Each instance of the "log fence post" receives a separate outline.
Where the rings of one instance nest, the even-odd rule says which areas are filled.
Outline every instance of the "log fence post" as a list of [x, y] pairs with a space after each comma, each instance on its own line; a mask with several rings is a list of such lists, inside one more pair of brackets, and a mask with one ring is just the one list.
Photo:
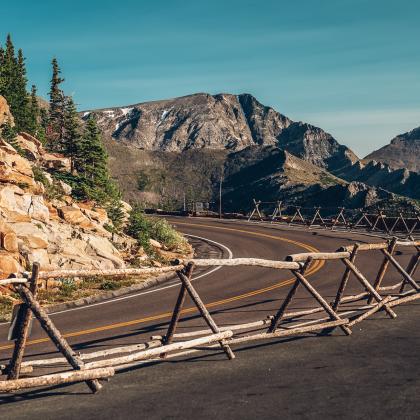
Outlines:
[[[9, 365], [7, 379], [12, 380], [19, 378], [21, 365], [29, 332], [30, 322], [31, 324], [32, 313], [28, 305], [24, 304], [23, 308], [23, 312], [18, 329], [18, 336], [16, 340], [15, 339], [13, 354]], [[32, 270], [31, 277], [29, 281], [29, 289], [34, 297], [35, 298], [37, 294], [37, 284], [40, 267], [39, 263], [35, 262], [33, 265]]]
[[[336, 320], [338, 321], [342, 320], [338, 314], [334, 310], [312, 285], [300, 272], [296, 270], [292, 270], [293, 273], [302, 284], [307, 290], [318, 302], [324, 309], [331, 318], [332, 320]], [[351, 335], [352, 331], [345, 325], [338, 325], [346, 335]]]
[[[336, 296], [335, 300], [332, 304], [332, 308], [336, 311], [337, 311], [340, 304], [351, 273], [351, 270], [347, 267], [346, 267], [338, 290]], [[353, 264], [357, 256], [358, 250], [360, 244], [356, 243], [353, 247], [349, 259]]]
[[[269, 328], [267, 329], [267, 333], [271, 333], [275, 332], [284, 315], [287, 308], [291, 302], [300, 284], [299, 280], [296, 279], [276, 314], [272, 318]], [[312, 262], [312, 257], [308, 257], [301, 269], [302, 275], [306, 272]]]
[[[378, 293], [380, 288], [380, 287], [387, 270], [389, 265], [389, 260], [386, 256], [382, 262], [378, 272], [375, 280], [373, 286]], [[394, 237], [389, 243], [387, 250], [392, 255], [396, 247], [397, 239], [399, 238], [395, 237]], [[371, 304], [373, 302], [373, 298], [371, 295], [368, 300], [368, 304]]]
[[[164, 345], [170, 344], [173, 340], [174, 335], [180, 318], [181, 311], [185, 301], [187, 290], [183, 283], [181, 283], [181, 287], [174, 309], [170, 323], [167, 332], [162, 341]], [[192, 274], [194, 267], [193, 263], [189, 263], [183, 271], [186, 277], [191, 281]], [[165, 357], [167, 355], [163, 353], [161, 357]]]
[[[58, 349], [64, 356], [72, 367], [76, 370], [84, 370], [84, 361], [78, 356], [76, 354], [56, 327], [51, 320], [48, 315], [35, 298], [29, 289], [22, 285], [17, 285], [16, 290], [38, 320], [41, 326]], [[97, 379], [88, 379], [86, 382], [91, 391], [95, 393], [100, 390], [102, 386]]]
[[[378, 302], [382, 302], [382, 298], [379, 294], [358, 269], [348, 258], [341, 259], [345, 265], [350, 269], [359, 281], [365, 288], [368, 293]], [[388, 304], [384, 305], [385, 310], [391, 318], [396, 318], [397, 315], [395, 313], [389, 306]]]
[[[186, 289], [191, 298], [199, 310], [202, 316], [214, 334], [220, 333], [220, 330], [214, 321], [198, 294], [195, 290], [191, 283], [189, 278], [182, 272], [178, 271], [177, 273], [183, 285]], [[221, 340], [219, 343], [229, 359], [231, 360], [235, 358], [235, 356], [229, 345], [224, 341], [226, 340]]]

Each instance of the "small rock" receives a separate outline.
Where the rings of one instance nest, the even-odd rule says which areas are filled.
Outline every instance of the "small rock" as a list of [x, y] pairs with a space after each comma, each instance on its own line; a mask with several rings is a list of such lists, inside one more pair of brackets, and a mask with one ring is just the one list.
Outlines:
[[162, 249], [162, 244], [159, 242], [153, 239], [149, 239], [149, 242], [152, 247], [160, 249], [161, 247]]

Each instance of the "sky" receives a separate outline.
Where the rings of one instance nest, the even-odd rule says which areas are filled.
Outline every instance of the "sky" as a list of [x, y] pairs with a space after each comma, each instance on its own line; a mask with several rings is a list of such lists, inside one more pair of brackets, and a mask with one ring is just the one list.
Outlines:
[[57, 57], [66, 81], [63, 87], [67, 94], [72, 94], [80, 110], [124, 105], [203, 92], [251, 93], [261, 102], [272, 107], [296, 121], [305, 121], [320, 127], [351, 148], [361, 157], [387, 143], [396, 135], [420, 126], [420, 1], [410, 0], [140, 0], [111, 1], [105, 0], [39, 1], [20, 0], [13, 2], [2, 1], [0, 31], [0, 43], [10, 32], [17, 48], [21, 47], [26, 58], [29, 82], [37, 85], [41, 96], [47, 97], [51, 57]]

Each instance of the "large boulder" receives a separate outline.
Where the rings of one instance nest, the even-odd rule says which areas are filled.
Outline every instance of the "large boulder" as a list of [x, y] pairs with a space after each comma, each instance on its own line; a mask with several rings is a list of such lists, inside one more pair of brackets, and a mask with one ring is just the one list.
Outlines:
[[6, 123], [11, 124], [9, 125], [14, 126], [14, 120], [13, 116], [10, 111], [9, 105], [4, 97], [0, 95], [0, 126]]
[[39, 190], [39, 187], [33, 177], [32, 169], [29, 161], [18, 154], [15, 149], [2, 139], [0, 139], [0, 182], [14, 184], [33, 191]]
[[76, 225], [85, 228], [89, 229], [94, 227], [93, 223], [89, 219], [89, 218], [84, 215], [80, 209], [72, 206], [63, 206], [58, 209], [58, 213], [61, 218], [72, 225]]
[[0, 277], [1, 279], [8, 278], [11, 274], [21, 272], [22, 268], [16, 258], [5, 251], [0, 251]]

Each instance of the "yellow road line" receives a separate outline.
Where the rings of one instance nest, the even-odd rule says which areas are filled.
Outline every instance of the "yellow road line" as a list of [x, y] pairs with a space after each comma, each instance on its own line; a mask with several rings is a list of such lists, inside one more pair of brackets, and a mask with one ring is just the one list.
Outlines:
[[[110, 330], [143, 323], [168, 318], [172, 316], [172, 311], [143, 318], [117, 323], [106, 325], [99, 327], [62, 334], [66, 338], [92, 334], [98, 332]], [[311, 245], [285, 238], [247, 230], [238, 229], [209, 225], [179, 222], [175, 223], [181, 225], [207, 227], [213, 229], [225, 230], [239, 232], [255, 236], [266, 237], [271, 239], [294, 244], [311, 252], [319, 252], [316, 248]], [[211, 308], [257, 295], [288, 285], [294, 282], [295, 278], [291, 278], [270, 286], [220, 300], [205, 304], [207, 308]], [[306, 275], [313, 274], [321, 269], [325, 262], [317, 259]], [[28, 341], [26, 345], [33, 345], [48, 342], [50, 338], [41, 338]], [[182, 314], [185, 314], [198, 311], [194, 306], [181, 311]], [[0, 350], [13, 348], [12, 344], [0, 346]]]

